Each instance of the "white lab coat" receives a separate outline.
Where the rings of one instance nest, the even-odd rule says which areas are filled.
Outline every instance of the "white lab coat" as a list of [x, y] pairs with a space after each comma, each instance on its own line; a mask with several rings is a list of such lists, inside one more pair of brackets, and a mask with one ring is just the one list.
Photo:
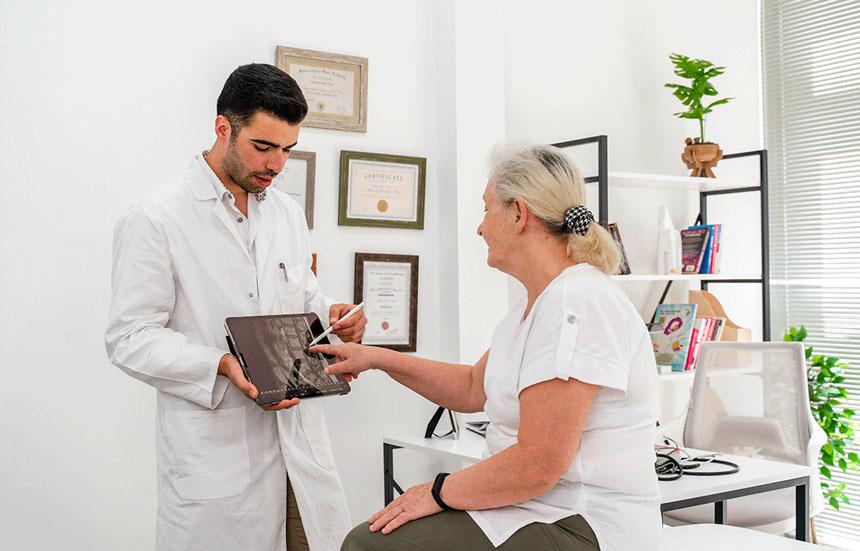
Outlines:
[[158, 483], [157, 544], [159, 549], [237, 549], [285, 550], [286, 476], [288, 472], [311, 551], [337, 550], [350, 527], [344, 492], [334, 462], [320, 398], [303, 401], [298, 407], [276, 413], [264, 411], [216, 373], [220, 357], [227, 352], [223, 323], [226, 317], [280, 313], [316, 312], [326, 327], [331, 300], [324, 297], [310, 268], [310, 240], [302, 209], [285, 194], [273, 189], [261, 204], [254, 250], [257, 262], [252, 261], [226, 209], [197, 159], [165, 187], [130, 208], [115, 226], [112, 274], [112, 297], [105, 343], [110, 360], [127, 374], [157, 388], [157, 471]]

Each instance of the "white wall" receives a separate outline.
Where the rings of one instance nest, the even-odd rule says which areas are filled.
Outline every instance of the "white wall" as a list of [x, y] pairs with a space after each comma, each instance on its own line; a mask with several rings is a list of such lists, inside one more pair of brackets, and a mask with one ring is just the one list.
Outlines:
[[[439, 175], [455, 173], [447, 158], [455, 136], [451, 117], [437, 118], [437, 106], [449, 101], [437, 78], [437, 66], [452, 72], [451, 4], [444, 2], [389, 0], [370, 3], [269, 1], [240, 6], [233, 2], [155, 3], [75, 2], [3, 2], [0, 8], [0, 179], [0, 362], [4, 376], [0, 389], [0, 536], [3, 548], [150, 549], [154, 546], [155, 482], [154, 451], [154, 391], [108, 365], [102, 344], [109, 291], [110, 240], [114, 221], [127, 205], [159, 186], [213, 141], [214, 102], [228, 73], [241, 63], [274, 61], [275, 45], [287, 45], [369, 57], [369, 123], [366, 135], [304, 128], [298, 149], [317, 151], [315, 242], [322, 286], [329, 295], [351, 302], [355, 251], [420, 254], [418, 354], [435, 357], [457, 350], [456, 335], [440, 313], [440, 251], [449, 202], [439, 193]], [[435, 407], [376, 373], [359, 380], [349, 397], [328, 400], [328, 419], [337, 461], [356, 523], [382, 505], [381, 433], [386, 429], [420, 432]], [[428, 157], [426, 225], [423, 231], [377, 230], [336, 226], [338, 153], [342, 148]], [[401, 485], [426, 481], [438, 467], [404, 453], [398, 461]], [[446, 302], [457, 291], [446, 288]]]
[[495, 326], [508, 310], [508, 276], [496, 270], [487, 270], [487, 248], [483, 239], [477, 235], [477, 228], [483, 218], [483, 192], [487, 182], [487, 154], [491, 147], [505, 139], [505, 96], [504, 59], [500, 54], [504, 47], [504, 23], [502, 11], [495, 0], [472, 0], [455, 4], [456, 79], [457, 185], [456, 201], [458, 237], [457, 248], [458, 252], [460, 352], [462, 363], [475, 364], [489, 347]]

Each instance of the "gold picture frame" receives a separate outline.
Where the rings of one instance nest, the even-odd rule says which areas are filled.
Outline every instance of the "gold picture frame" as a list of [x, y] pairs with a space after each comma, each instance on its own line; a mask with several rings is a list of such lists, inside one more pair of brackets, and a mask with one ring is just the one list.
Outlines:
[[423, 230], [427, 158], [342, 150], [340, 160], [340, 175], [338, 213], [338, 225], [411, 229]]
[[276, 47], [276, 66], [289, 74], [296, 80], [303, 92], [308, 103], [309, 112], [302, 126], [354, 132], [367, 132], [367, 103], [368, 59], [355, 56], [281, 46]]

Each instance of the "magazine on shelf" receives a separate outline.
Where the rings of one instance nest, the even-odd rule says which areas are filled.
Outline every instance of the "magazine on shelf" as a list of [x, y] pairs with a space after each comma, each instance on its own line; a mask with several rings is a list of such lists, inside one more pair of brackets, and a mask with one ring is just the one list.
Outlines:
[[651, 327], [650, 334], [657, 364], [671, 365], [673, 371], [683, 371], [686, 367], [692, 332], [696, 321], [697, 304], [661, 304], [657, 307], [655, 322]]

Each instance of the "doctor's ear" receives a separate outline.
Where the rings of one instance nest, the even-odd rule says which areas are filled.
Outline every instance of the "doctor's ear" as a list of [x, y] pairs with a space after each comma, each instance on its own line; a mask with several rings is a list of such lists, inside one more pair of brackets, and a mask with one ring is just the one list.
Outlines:
[[215, 128], [216, 136], [220, 139], [227, 139], [231, 136], [232, 128], [231, 124], [229, 120], [226, 116], [222, 115], [218, 115], [215, 120]]

